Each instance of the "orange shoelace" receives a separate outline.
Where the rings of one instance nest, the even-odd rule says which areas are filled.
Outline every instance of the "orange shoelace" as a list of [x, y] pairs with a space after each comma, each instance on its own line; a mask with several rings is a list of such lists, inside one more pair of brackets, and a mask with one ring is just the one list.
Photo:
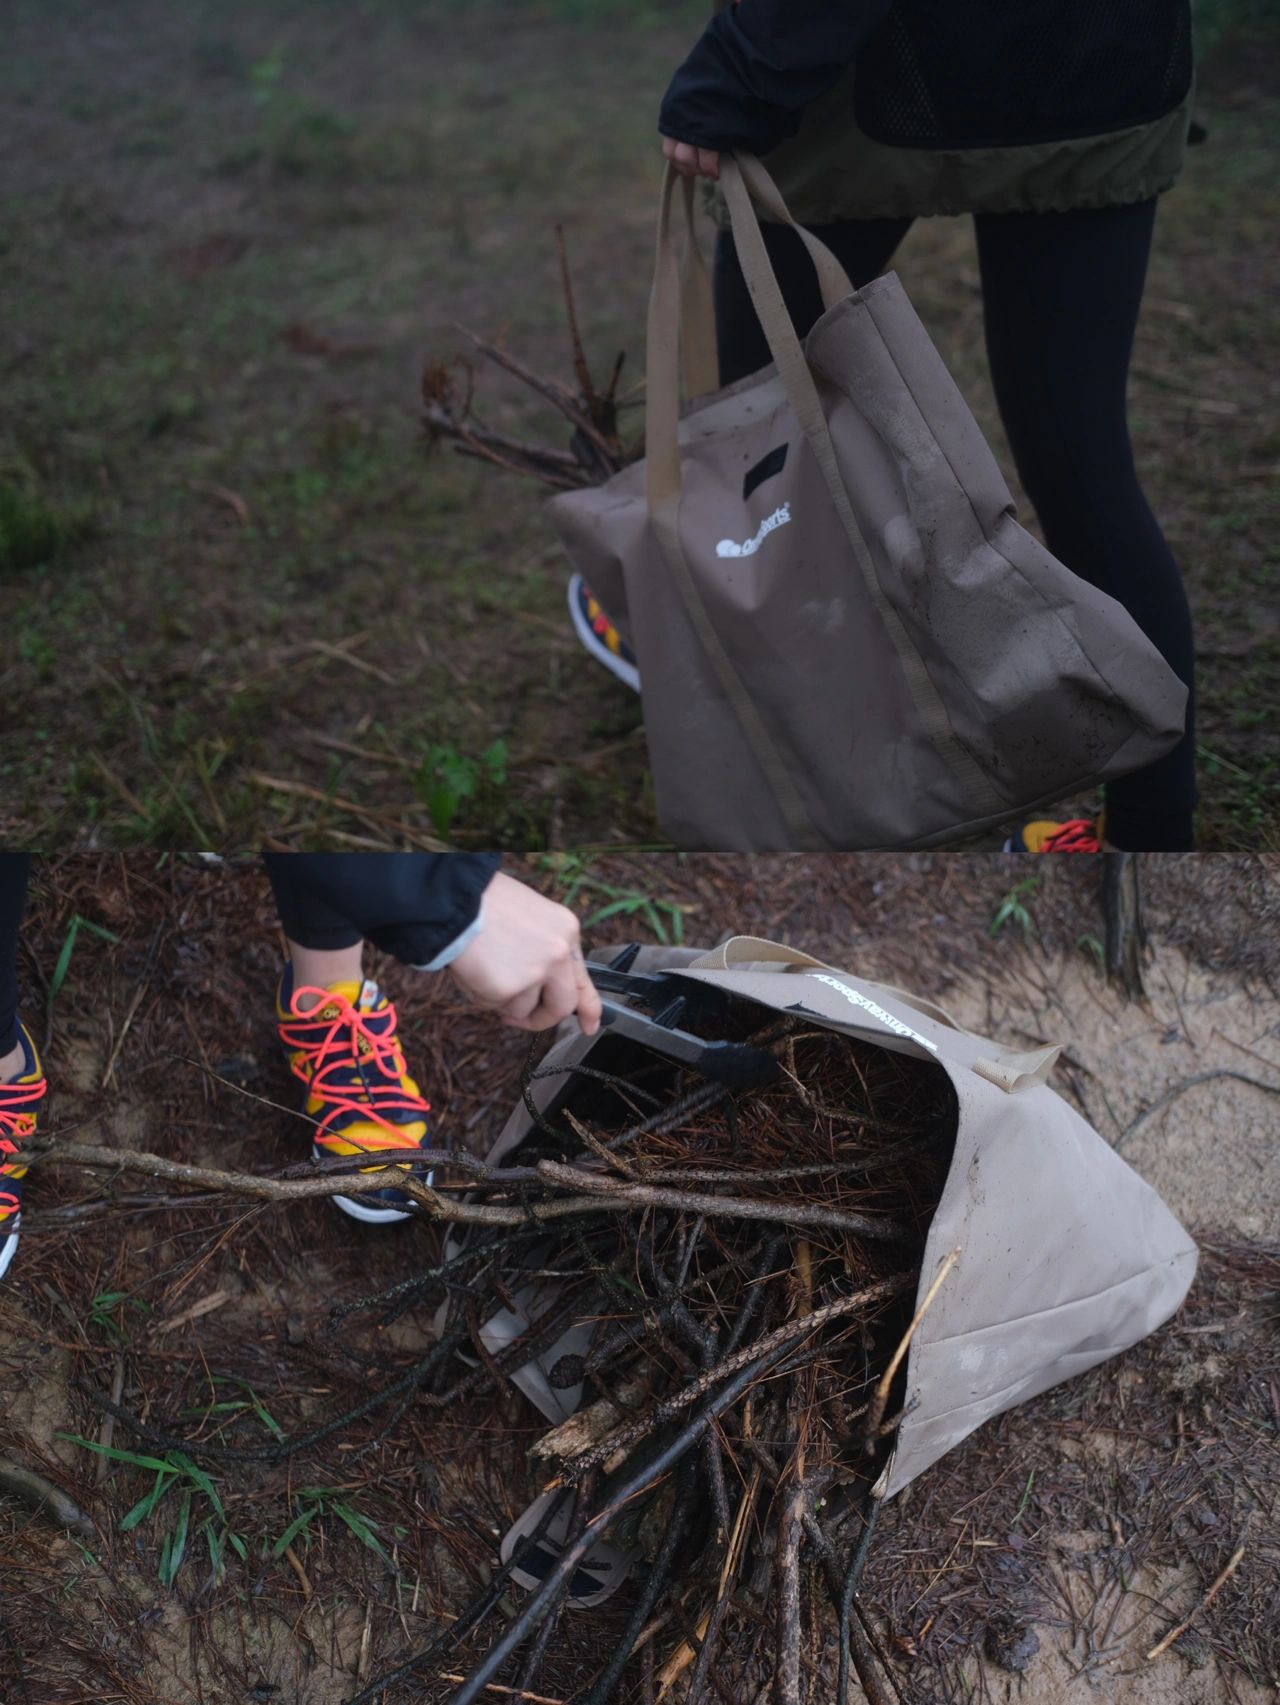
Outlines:
[[[47, 1094], [47, 1080], [42, 1078], [34, 1083], [0, 1084], [0, 1180], [15, 1170], [21, 1141], [34, 1133], [37, 1123], [35, 1112], [30, 1110]], [[21, 1206], [19, 1198], [10, 1191], [0, 1188], [0, 1222], [16, 1213]]]
[[[374, 1123], [387, 1132], [385, 1140], [361, 1134], [360, 1149], [371, 1152], [409, 1148], [399, 1114], [425, 1118], [431, 1104], [406, 1088], [407, 1067], [397, 1039], [396, 1008], [389, 1001], [366, 1013], [336, 991], [305, 987], [293, 991], [291, 1019], [279, 1022], [279, 1036], [291, 1055], [291, 1069], [326, 1110], [314, 1139], [322, 1147], [353, 1140], [342, 1131], [332, 1129], [337, 1119]], [[319, 997], [316, 1005], [305, 1013], [297, 1012], [297, 1000], [306, 994]]]
[[1051, 835], [1046, 838], [1043, 849], [1047, 853], [1096, 853], [1102, 850], [1095, 823], [1084, 818], [1066, 821]]

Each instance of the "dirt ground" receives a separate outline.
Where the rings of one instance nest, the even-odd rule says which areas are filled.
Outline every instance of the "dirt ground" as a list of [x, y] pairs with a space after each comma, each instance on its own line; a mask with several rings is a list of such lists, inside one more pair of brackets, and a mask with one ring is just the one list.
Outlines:
[[[422, 362], [456, 352], [461, 320], [550, 372], [568, 371], [552, 226], [564, 223], [579, 285], [585, 342], [600, 369], [623, 347], [637, 378], [655, 198], [655, 101], [706, 11], [705, 1], [546, 0], [518, 7], [439, 0], [121, 0], [107, 9], [64, 0], [9, 0], [0, 68], [1, 508], [8, 635], [0, 666], [12, 737], [0, 764], [0, 830], [12, 844], [256, 846], [269, 834], [287, 845], [421, 845], [434, 836], [521, 848], [658, 842], [636, 700], [580, 654], [562, 608], [566, 576], [532, 488], [441, 452], [428, 457], [417, 424]], [[1161, 213], [1131, 389], [1139, 465], [1187, 576], [1199, 629], [1204, 846], [1248, 849], [1277, 842], [1280, 796], [1275, 742], [1280, 650], [1275, 578], [1280, 320], [1275, 304], [1278, 109], [1275, 36], [1223, 41], [1201, 68], [1200, 115], [1210, 133]], [[897, 263], [914, 300], [1008, 470], [986, 372], [975, 256], [968, 222], [933, 220], [911, 232]], [[537, 420], [527, 401], [486, 378], [481, 397], [496, 427], [520, 432]]]
[[[1185, 1309], [1142, 1346], [983, 1428], [885, 1510], [863, 1589], [904, 1701], [1245, 1705], [1280, 1697], [1273, 1589], [1280, 1558], [1280, 1164], [1275, 1099], [1280, 1079], [1280, 871], [1256, 859], [1147, 860], [1143, 883], [1152, 948], [1145, 1001], [1127, 1002], [1101, 979], [1094, 944], [1102, 935], [1094, 860], [1067, 861], [1015, 891], [1006, 859], [629, 858], [512, 862], [591, 919], [589, 945], [675, 934], [710, 944], [732, 931], [767, 934], [941, 999], [960, 1021], [1009, 1042], [1065, 1041], [1055, 1083], [1159, 1190], [1201, 1242], [1202, 1268]], [[525, 1453], [541, 1424], [523, 1400], [437, 1411], [411, 1395], [431, 1339], [433, 1233], [413, 1226], [379, 1234], [347, 1223], [326, 1204], [237, 1204], [138, 1175], [60, 1167], [33, 1170], [20, 1255], [0, 1294], [0, 1452], [45, 1475], [84, 1512], [82, 1532], [0, 1493], [0, 1699], [20, 1705], [120, 1700], [133, 1705], [337, 1705], [404, 1663], [481, 1587], [496, 1541], [539, 1484]], [[271, 1029], [279, 937], [259, 867], [140, 854], [39, 860], [23, 954], [28, 1019], [45, 1038], [55, 1137], [244, 1170], [273, 1170], [305, 1157], [309, 1145]], [[376, 966], [399, 1004], [410, 1059], [434, 1103], [437, 1129], [482, 1150], [511, 1105], [526, 1042], [461, 1006], [446, 981]], [[546, 1696], [579, 1699], [622, 1609], [576, 1614]], [[100, 1457], [74, 1438], [172, 1462], [166, 1437], [201, 1441], [204, 1480], [176, 1481], [153, 1513], [128, 1518], [154, 1484], [155, 1470]], [[1240, 1544], [1245, 1558], [1189, 1634], [1153, 1663], [1144, 1654], [1193, 1608]], [[377, 1700], [446, 1702], [455, 1671], [426, 1668], [374, 1692]], [[80, 927], [63, 981], [54, 969], [76, 916], [112, 932], [114, 943]], [[107, 1422], [97, 1398], [113, 1394], [144, 1430]], [[173, 1563], [184, 1489], [189, 1495], [186, 1550]], [[265, 1458], [281, 1434], [301, 1444], [285, 1461]], [[366, 1400], [370, 1411], [323, 1429]]]

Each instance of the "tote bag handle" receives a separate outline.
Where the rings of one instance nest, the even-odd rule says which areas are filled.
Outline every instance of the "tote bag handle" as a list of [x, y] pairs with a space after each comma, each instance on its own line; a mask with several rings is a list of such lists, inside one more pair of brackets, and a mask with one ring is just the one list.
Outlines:
[[[654, 280], [650, 298], [646, 363], [646, 490], [652, 530], [681, 596], [689, 620], [752, 751], [787, 830], [790, 846], [796, 850], [820, 850], [826, 846], [801, 796], [788, 764], [763, 720], [737, 668], [717, 634], [688, 563], [678, 528], [682, 483], [678, 438], [680, 338], [683, 305], [696, 296], [696, 273], [685, 273], [689, 288], [684, 292], [671, 231], [671, 203], [677, 172], [668, 161], [660, 200]], [[705, 295], [706, 313], [701, 333], [696, 310], [685, 324], [686, 336], [699, 336], [714, 357], [714, 329], [708, 288]], [[685, 188], [687, 217], [692, 222], [692, 183]]]
[[[680, 362], [684, 377], [686, 398], [691, 400], [719, 389], [712, 280], [698, 239], [695, 223], [696, 187], [693, 179], [681, 177], [686, 242], [681, 259]], [[845, 269], [830, 249], [794, 220], [766, 169], [752, 156], [740, 156], [738, 164], [754, 198], [774, 220], [792, 227], [804, 244], [816, 269], [824, 308], [830, 308], [854, 291]]]
[[695, 184], [692, 179], [681, 178], [685, 231], [685, 243], [680, 268], [680, 357], [687, 399], [691, 399], [714, 392], [719, 388], [719, 375], [713, 294], [711, 278], [698, 238], [695, 223]]

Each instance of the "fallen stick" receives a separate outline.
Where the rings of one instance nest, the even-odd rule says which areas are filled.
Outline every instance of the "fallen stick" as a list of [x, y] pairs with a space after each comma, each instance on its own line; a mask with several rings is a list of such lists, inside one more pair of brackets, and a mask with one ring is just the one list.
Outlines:
[[1173, 1086], [1134, 1118], [1115, 1140], [1113, 1146], [1118, 1153], [1137, 1131], [1180, 1096], [1193, 1088], [1208, 1082], [1225, 1079], [1237, 1081], [1270, 1094], [1280, 1094], [1280, 1084], [1271, 1083], [1227, 1068], [1220, 1068], [1195, 1075]]
[[[484, 1691], [500, 1695], [513, 1700], [526, 1702], [526, 1705], [565, 1705], [565, 1701], [496, 1683], [487, 1683]], [[462, 1683], [467, 1678], [459, 1673], [446, 1671], [441, 1673], [439, 1679], [452, 1683]]]
[[[135, 1172], [268, 1201], [295, 1201], [315, 1197], [363, 1194], [388, 1188], [385, 1162], [375, 1170], [302, 1179], [238, 1173], [179, 1162], [142, 1151], [100, 1148], [76, 1144], [61, 1144], [47, 1150], [24, 1153], [26, 1165], [61, 1164]], [[394, 1180], [395, 1187], [415, 1200], [428, 1218], [456, 1223], [522, 1226], [533, 1220], [550, 1220], [629, 1208], [638, 1205], [610, 1196], [593, 1195], [518, 1206], [456, 1202], [426, 1186], [407, 1171]], [[381, 1157], [361, 1156], [365, 1166]], [[450, 1158], [442, 1153], [439, 1163], [446, 1164]], [[415, 1159], [429, 1159], [421, 1150]]]
[[962, 1250], [955, 1248], [947, 1256], [889, 1363], [879, 1381], [863, 1427], [864, 1451], [871, 1455], [875, 1448], [893, 1380], [908, 1351], [916, 1331], [936, 1297], [944, 1281], [958, 1260]]
[[[813, 1225], [891, 1241], [903, 1235], [897, 1223], [804, 1204], [790, 1206], [762, 1200], [697, 1195], [619, 1183], [544, 1160], [537, 1174], [552, 1183], [584, 1190], [583, 1195], [548, 1202], [511, 1206], [455, 1201], [423, 1184], [408, 1171], [394, 1182], [433, 1219], [466, 1224], [523, 1225], [534, 1219], [549, 1221], [582, 1214], [661, 1206], [728, 1217], [777, 1221], [787, 1224]], [[47, 1150], [31, 1152], [27, 1164], [65, 1164], [133, 1172], [267, 1200], [301, 1200], [309, 1197], [358, 1194], [387, 1189], [387, 1180], [377, 1171], [315, 1176], [303, 1179], [232, 1172], [175, 1161], [148, 1152], [61, 1143]], [[391, 1151], [420, 1163], [448, 1165], [460, 1159], [446, 1151]], [[359, 1157], [362, 1167], [381, 1160], [382, 1168], [403, 1163], [372, 1155]]]
[[629, 1184], [544, 1159], [538, 1165], [538, 1175], [551, 1183], [583, 1191], [607, 1193], [612, 1200], [626, 1205], [666, 1207], [686, 1212], [829, 1228], [860, 1236], [888, 1241], [901, 1240], [904, 1229], [895, 1222], [809, 1204], [699, 1194], [637, 1184]]
[[450, 850], [448, 843], [424, 833], [392, 814], [378, 811], [324, 790], [289, 778], [275, 777], [253, 770], [247, 774], [250, 783], [267, 791], [304, 798], [356, 817], [379, 828], [386, 828], [398, 833], [413, 846], [426, 851], [443, 852]]
[[1240, 1545], [1219, 1575], [1190, 1614], [1180, 1623], [1168, 1632], [1161, 1641], [1146, 1654], [1146, 1661], [1153, 1661], [1163, 1655], [1176, 1640], [1189, 1630], [1196, 1617], [1209, 1606], [1238, 1567], [1245, 1553], [1245, 1547]]
[[14, 1496], [32, 1508], [48, 1515], [59, 1525], [86, 1538], [96, 1537], [96, 1526], [71, 1497], [33, 1470], [7, 1457], [0, 1456], [0, 1492]]

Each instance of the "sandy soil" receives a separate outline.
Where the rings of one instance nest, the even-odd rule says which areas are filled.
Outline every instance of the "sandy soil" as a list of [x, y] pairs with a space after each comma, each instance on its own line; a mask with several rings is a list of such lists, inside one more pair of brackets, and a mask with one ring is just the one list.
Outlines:
[[1082, 956], [1046, 962], [1030, 952], [995, 980], [967, 983], [948, 997], [948, 1007], [966, 1028], [1067, 1044], [1058, 1069], [1060, 1090], [1073, 1096], [1094, 1124], [1190, 1227], [1229, 1229], [1248, 1238], [1274, 1240], [1280, 1233], [1280, 1099], [1243, 1079], [1280, 1084], [1280, 1007], [1271, 999], [1197, 965], [1180, 950], [1161, 944], [1154, 953], [1147, 977], [1148, 1002], [1130, 1004], [1104, 986]]

